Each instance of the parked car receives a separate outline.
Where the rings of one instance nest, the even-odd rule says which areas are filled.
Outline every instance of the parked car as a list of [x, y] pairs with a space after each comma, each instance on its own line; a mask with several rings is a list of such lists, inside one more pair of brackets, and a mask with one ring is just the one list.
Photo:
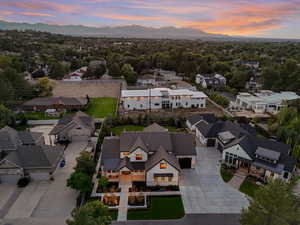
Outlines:
[[65, 165], [65, 160], [63, 159], [60, 163], [60, 167], [63, 168]]
[[27, 186], [31, 180], [31, 178], [29, 177], [23, 177], [21, 178], [20, 178], [17, 184], [18, 187], [22, 188]]

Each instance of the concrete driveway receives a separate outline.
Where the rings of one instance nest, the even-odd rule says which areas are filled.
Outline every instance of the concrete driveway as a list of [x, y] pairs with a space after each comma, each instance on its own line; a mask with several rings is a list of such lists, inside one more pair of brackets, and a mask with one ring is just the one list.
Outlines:
[[36, 207], [31, 216], [37, 218], [58, 218], [64, 219], [69, 218], [71, 211], [75, 208], [76, 204], [76, 200], [78, 193], [70, 188], [66, 187], [66, 182], [72, 172], [76, 164], [76, 159], [81, 151], [87, 146], [87, 142], [74, 142], [69, 144], [65, 152], [66, 167], [62, 168], [58, 167], [54, 175], [55, 179], [48, 187], [48, 189], [42, 197]]
[[[46, 145], [50, 145], [54, 143], [54, 136], [49, 136], [50, 131], [54, 128], [55, 125], [39, 125], [41, 126], [37, 126], [30, 128], [30, 131], [35, 132], [39, 132], [43, 133], [44, 139], [45, 139], [45, 143]], [[53, 138], [52, 139], [52, 140], [49, 139]]]
[[[63, 168], [58, 167], [54, 175], [55, 181], [33, 181], [26, 187], [22, 189], [17, 189], [15, 184], [13, 188], [2, 184], [0, 186], [0, 216], [5, 218], [1, 221], [0, 224], [37, 224], [58, 224], [65, 224], [66, 219], [70, 217], [70, 213], [76, 207], [76, 200], [78, 193], [70, 188], [66, 187], [66, 182], [72, 172], [76, 164], [76, 159], [81, 151], [87, 146], [88, 142], [75, 142], [70, 144], [65, 151], [66, 166]], [[16, 194], [17, 190], [21, 190], [21, 193]], [[10, 204], [8, 204], [12, 199], [15, 200]], [[14, 199], [14, 194], [17, 197]], [[1, 216], [1, 213], [6, 214]]]
[[221, 154], [214, 148], [210, 148], [204, 147], [198, 144], [197, 149], [197, 164], [195, 169], [188, 170], [184, 170], [181, 177], [180, 186], [184, 206], [186, 214], [236, 214], [240, 213], [243, 207], [246, 207], [250, 204], [244, 194], [233, 188], [224, 182], [220, 176], [218, 161], [221, 159]]

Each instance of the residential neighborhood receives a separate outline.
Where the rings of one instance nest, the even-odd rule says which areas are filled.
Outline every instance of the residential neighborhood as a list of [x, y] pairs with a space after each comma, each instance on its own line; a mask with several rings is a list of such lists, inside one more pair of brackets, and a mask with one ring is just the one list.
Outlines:
[[[224, 36], [215, 31], [199, 32], [196, 21], [185, 20], [192, 27], [169, 27], [169, 14], [184, 15], [185, 6], [190, 15], [200, 15], [199, 8], [195, 11], [193, 2], [180, 2], [180, 8], [176, 8], [177, 0], [167, 3], [160, 1], [147, 2], [141, 1], [125, 2], [85, 1], [83, 9], [77, 5], [79, 1], [38, 1], [12, 1], [0, 5], [0, 11], [6, 12], [2, 19], [13, 15], [33, 18], [47, 17], [50, 22], [42, 23], [0, 21], [0, 225], [222, 225], [300, 225], [300, 46], [298, 40], [249, 37], [243, 37], [234, 32]], [[97, 27], [81, 25], [65, 25], [73, 15], [88, 21], [96, 14], [86, 15], [84, 10], [99, 9], [98, 18], [105, 16], [105, 20], [91, 23], [100, 25], [106, 21], [115, 20], [111, 27]], [[272, 6], [268, 12], [258, 10], [259, 4], [245, 2], [234, 10], [242, 10], [239, 14], [248, 16], [257, 11], [269, 15], [281, 9]], [[228, 3], [224, 3], [224, 14], [230, 17], [230, 21], [206, 20], [198, 26], [221, 25], [231, 26], [236, 22], [243, 27], [243, 17], [232, 19], [227, 11]], [[141, 11], [140, 15], [118, 15], [113, 12], [131, 6]], [[165, 22], [160, 29], [155, 25], [161, 22], [153, 13], [142, 16], [142, 11], [163, 11]], [[119, 26], [116, 22], [122, 19], [122, 24], [128, 21], [136, 22], [137, 16], [141, 22], [147, 21], [151, 27], [137, 25]], [[55, 22], [54, 9], [65, 15], [59, 25]], [[253, 22], [244, 26], [242, 34], [252, 27], [265, 25]], [[211, 2], [201, 6], [208, 10], [219, 6]], [[11, 11], [15, 6], [19, 9], [15, 15]], [[295, 8], [284, 4], [284, 10]], [[100, 10], [99, 4], [108, 11]]]

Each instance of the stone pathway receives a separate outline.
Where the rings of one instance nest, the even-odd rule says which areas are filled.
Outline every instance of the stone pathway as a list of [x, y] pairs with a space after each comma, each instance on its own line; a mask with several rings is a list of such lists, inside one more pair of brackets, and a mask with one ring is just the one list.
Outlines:
[[120, 200], [118, 208], [118, 216], [117, 221], [125, 221], [127, 220], [128, 202], [129, 193], [129, 189], [131, 186], [131, 181], [130, 183], [124, 182], [120, 182], [120, 186], [121, 190], [120, 195]]
[[239, 190], [239, 189], [241, 185], [244, 181], [246, 179], [246, 175], [245, 175], [242, 173], [236, 172], [232, 178], [228, 183], [230, 185], [234, 188], [238, 190]]

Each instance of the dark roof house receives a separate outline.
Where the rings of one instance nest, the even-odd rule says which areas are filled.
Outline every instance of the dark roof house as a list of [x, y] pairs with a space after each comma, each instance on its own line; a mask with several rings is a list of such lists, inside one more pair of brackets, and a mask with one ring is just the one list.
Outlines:
[[45, 98], [36, 98], [28, 101], [23, 104], [23, 106], [24, 110], [35, 111], [44, 111], [48, 109], [55, 109], [58, 111], [64, 110], [67, 111], [72, 111], [76, 110], [77, 111], [83, 109], [88, 103], [88, 99], [86, 98], [78, 98], [58, 97], [49, 97]]

